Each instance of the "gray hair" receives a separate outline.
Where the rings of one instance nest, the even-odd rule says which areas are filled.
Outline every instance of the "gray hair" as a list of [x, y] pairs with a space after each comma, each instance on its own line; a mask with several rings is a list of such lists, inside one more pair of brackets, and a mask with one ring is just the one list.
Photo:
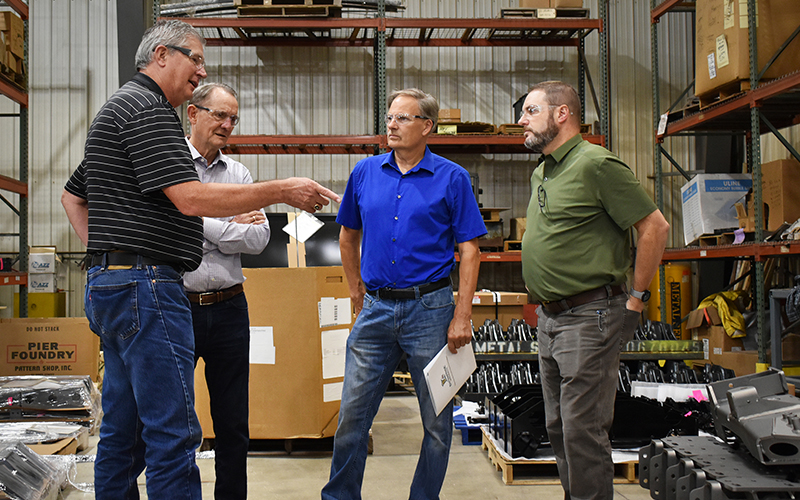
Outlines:
[[579, 120], [581, 112], [581, 103], [580, 98], [575, 88], [569, 84], [559, 81], [545, 81], [532, 86], [528, 92], [539, 91], [544, 93], [547, 103], [554, 106], [567, 105], [572, 115]]
[[159, 21], [145, 32], [135, 55], [135, 62], [137, 71], [145, 69], [153, 59], [155, 49], [160, 45], [170, 45], [181, 46], [185, 44], [189, 38], [195, 38], [205, 47], [206, 42], [204, 38], [194, 27], [182, 21], [172, 20], [167, 21]]
[[236, 99], [238, 99], [236, 91], [228, 85], [223, 83], [208, 83], [200, 86], [195, 89], [189, 102], [189, 104], [196, 105], [203, 105], [215, 89], [218, 89], [229, 94]]
[[406, 88], [408, 89], [397, 90], [393, 91], [388, 98], [387, 107], [391, 107], [392, 102], [398, 97], [403, 96], [409, 97], [417, 100], [422, 116], [433, 121], [433, 129], [435, 132], [438, 119], [439, 105], [436, 99], [431, 95], [417, 88]]

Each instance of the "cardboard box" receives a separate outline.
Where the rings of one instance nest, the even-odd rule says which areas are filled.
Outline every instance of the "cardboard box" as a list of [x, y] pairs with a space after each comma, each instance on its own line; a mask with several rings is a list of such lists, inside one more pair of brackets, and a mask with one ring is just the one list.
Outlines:
[[57, 250], [55, 246], [32, 246], [29, 250], [29, 267], [28, 272], [32, 274], [53, 273], [57, 272], [56, 268], [60, 260], [57, 255]]
[[35, 274], [29, 274], [28, 285], [29, 293], [53, 293], [57, 292], [57, 274]]
[[[504, 330], [510, 325], [512, 319], [524, 319], [523, 307], [528, 303], [528, 298], [527, 293], [511, 292], [475, 292], [472, 303], [472, 318], [473, 324], [476, 328], [484, 323], [486, 319], [493, 320], [497, 319]], [[454, 292], [456, 300], [459, 292]]]
[[[696, 67], [695, 94], [699, 96], [716, 93], [720, 88], [740, 80], [750, 80], [747, 3], [740, 0], [696, 0]], [[757, 0], [758, 25], [757, 30], [758, 67], [760, 71], [800, 23], [800, 11], [795, 0]], [[761, 79], [773, 79], [800, 69], [800, 59], [796, 56], [800, 50], [800, 38], [796, 38], [776, 60]]]
[[0, 318], [0, 348], [4, 354], [4, 362], [0, 364], [0, 376], [33, 375], [87, 375], [97, 382], [99, 375], [99, 337], [91, 331], [86, 318]]
[[438, 113], [438, 122], [442, 123], [451, 122], [461, 122], [461, 110], [453, 108], [454, 109], [449, 109], [440, 109]]
[[736, 211], [735, 204], [743, 199], [752, 186], [751, 174], [699, 174], [681, 188], [683, 216], [683, 227], [685, 243], [688, 246], [704, 234], [713, 234], [717, 229], [737, 228], [739, 224]]
[[[762, 164], [762, 194], [764, 225], [767, 231], [774, 232], [784, 223], [794, 223], [800, 216], [800, 162], [794, 159], [786, 159]], [[752, 192], [747, 194], [746, 209], [743, 204], [737, 204], [737, 217], [740, 227], [750, 232], [755, 230], [754, 217], [754, 201]]]
[[583, 8], [583, 0], [551, 0], [551, 4], [553, 8]]
[[715, 306], [710, 306], [703, 309], [698, 309], [690, 313], [686, 325], [686, 329], [692, 340], [698, 340], [703, 342], [704, 348], [704, 359], [713, 360], [712, 356], [721, 354], [725, 352], [738, 351], [743, 350], [743, 343], [741, 338], [732, 338], [728, 336], [723, 326], [717, 310]]
[[522, 241], [526, 228], [526, 220], [528, 220], [524, 217], [522, 218], [512, 218], [510, 221], [510, 234], [509, 239], [516, 241]]
[[756, 365], [758, 361], [758, 351], [735, 351], [733, 352], [725, 352], [711, 356], [710, 361], [714, 364], [733, 370], [736, 376], [750, 375], [756, 373]]
[[532, 9], [545, 8], [551, 8], [551, 0], [520, 0], [520, 8], [528, 8]]
[[[337, 267], [244, 269], [245, 281], [244, 287], [249, 305], [251, 332], [250, 399], [249, 427], [251, 439], [324, 438], [333, 436], [337, 427], [342, 387], [346, 337], [352, 326], [352, 316], [348, 289], [343, 268]], [[195, 376], [196, 408], [205, 438], [214, 437], [202, 362], [198, 364]], [[335, 318], [330, 315], [332, 306], [336, 309]], [[270, 358], [270, 348], [263, 345], [275, 345]]]
[[5, 40], [8, 50], [21, 58], [24, 57], [24, 23], [21, 18], [14, 13], [6, 11], [7, 12], [0, 12], [0, 30], [5, 32]]
[[[66, 317], [66, 292], [57, 292], [53, 293], [28, 293], [28, 318], [47, 318]], [[15, 293], [14, 298], [14, 317], [19, 319], [19, 293]], [[39, 275], [43, 277], [48, 275]]]

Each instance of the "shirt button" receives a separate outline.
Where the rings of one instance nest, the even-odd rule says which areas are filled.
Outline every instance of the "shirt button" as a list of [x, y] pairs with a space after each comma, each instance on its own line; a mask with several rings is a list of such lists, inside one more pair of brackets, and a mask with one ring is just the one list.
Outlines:
[[396, 261], [392, 260], [392, 264], [395, 264], [395, 262]]
[[393, 218], [396, 220], [398, 220], [398, 217], [396, 216]]
[[401, 195], [397, 195], [397, 198], [400, 199], [401, 197]]
[[396, 240], [396, 238], [392, 238], [392, 241], [395, 242]]

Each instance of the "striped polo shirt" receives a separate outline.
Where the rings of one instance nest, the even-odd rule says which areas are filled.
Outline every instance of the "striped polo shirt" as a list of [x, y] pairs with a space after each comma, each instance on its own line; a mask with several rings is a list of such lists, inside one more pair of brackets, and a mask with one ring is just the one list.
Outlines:
[[161, 190], [170, 186], [199, 179], [185, 141], [180, 119], [157, 84], [145, 74], [138, 73], [111, 96], [94, 119], [87, 136], [84, 158], [65, 186], [67, 191], [88, 201], [88, 252], [93, 253], [115, 250], [122, 250], [173, 263], [182, 270], [189, 271], [196, 269], [202, 260], [203, 225], [201, 217], [184, 216]]

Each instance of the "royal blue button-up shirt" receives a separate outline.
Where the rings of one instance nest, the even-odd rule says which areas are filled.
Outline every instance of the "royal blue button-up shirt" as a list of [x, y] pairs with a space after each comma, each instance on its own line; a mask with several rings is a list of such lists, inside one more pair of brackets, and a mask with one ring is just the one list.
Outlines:
[[456, 243], [462, 243], [486, 234], [485, 226], [472, 190], [468, 172], [462, 167], [431, 152], [428, 147], [420, 163], [403, 175], [391, 153], [370, 157], [358, 162], [350, 176], [338, 213], [337, 222], [348, 228], [362, 231], [361, 258], [361, 275], [367, 289], [372, 290], [384, 287], [405, 288], [419, 285], [449, 276], [455, 265], [454, 250]]

